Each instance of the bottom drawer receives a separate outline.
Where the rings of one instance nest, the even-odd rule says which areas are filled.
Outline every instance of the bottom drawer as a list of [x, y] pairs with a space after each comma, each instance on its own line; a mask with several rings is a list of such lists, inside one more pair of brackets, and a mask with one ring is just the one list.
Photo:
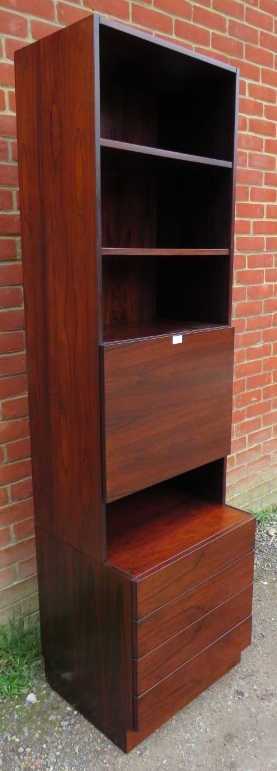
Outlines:
[[244, 621], [196, 656], [141, 696], [134, 697], [134, 718], [135, 730], [144, 732], [151, 725], [160, 725], [171, 717], [239, 662], [241, 651], [251, 643], [251, 616]]
[[141, 658], [133, 660], [133, 672], [134, 694], [141, 695], [172, 673], [241, 622], [252, 614], [252, 584], [204, 616]]

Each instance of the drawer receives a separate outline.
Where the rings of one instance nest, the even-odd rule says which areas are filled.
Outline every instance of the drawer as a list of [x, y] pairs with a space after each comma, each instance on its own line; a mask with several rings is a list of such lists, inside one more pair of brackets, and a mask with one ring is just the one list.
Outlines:
[[213, 522], [212, 515], [221, 517], [220, 511], [222, 510], [222, 522], [227, 521], [234, 526], [224, 533], [203, 544], [165, 566], [146, 576], [133, 581], [133, 598], [134, 618], [141, 619], [199, 584], [253, 551], [255, 539], [255, 518], [245, 513], [227, 506], [217, 507], [211, 504], [206, 503], [206, 516], [202, 521], [203, 534]]
[[102, 417], [105, 449], [103, 462], [104, 498], [109, 502], [227, 455], [230, 449], [233, 361], [233, 328], [224, 327], [201, 331], [186, 332], [182, 337], [182, 343], [175, 345], [171, 335], [114, 343], [107, 343], [101, 346], [101, 363], [104, 394]]
[[249, 616], [252, 611], [252, 584], [234, 596], [174, 636], [142, 658], [133, 660], [133, 671], [134, 693], [138, 695], [143, 694], [214, 642]]
[[[254, 554], [252, 553], [233, 564], [160, 608], [139, 621], [133, 621], [133, 637], [134, 641], [133, 656], [138, 659], [147, 656], [154, 648], [158, 647], [187, 627], [192, 625], [204, 616], [229, 599], [235, 594], [240, 592], [251, 584], [253, 580]], [[247, 615], [251, 613], [250, 609]]]
[[178, 669], [141, 696], [135, 696], [133, 701], [135, 730], [144, 732], [150, 726], [160, 725], [171, 717], [239, 662], [241, 651], [251, 643], [251, 616], [236, 627]]

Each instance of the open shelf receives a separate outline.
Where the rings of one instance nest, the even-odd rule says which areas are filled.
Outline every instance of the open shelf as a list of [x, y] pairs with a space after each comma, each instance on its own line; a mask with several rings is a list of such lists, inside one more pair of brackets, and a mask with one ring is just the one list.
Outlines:
[[163, 564], [169, 563], [184, 553], [192, 550], [237, 526], [250, 515], [231, 507], [195, 497], [177, 487], [163, 483], [108, 504], [107, 509], [107, 558], [112, 565], [134, 577], [153, 571]]
[[232, 162], [228, 161], [184, 153], [176, 152], [148, 146], [129, 143], [109, 139], [101, 138], [100, 143], [101, 147], [111, 148], [112, 149], [122, 151], [128, 151], [174, 160], [190, 162], [214, 166], [218, 166], [231, 169], [233, 165]]
[[143, 248], [136, 247], [130, 248], [110, 247], [104, 247], [102, 250], [102, 256], [155, 256], [170, 256], [174, 257], [179, 256], [229, 256], [231, 250], [227, 249], [181, 249]]
[[196, 333], [205, 330], [220, 328], [220, 325], [205, 323], [165, 320], [154, 319], [150, 320], [105, 327], [103, 333], [103, 344], [106, 345], [115, 343], [141, 339], [162, 337], [168, 335], [184, 335], [194, 332]]

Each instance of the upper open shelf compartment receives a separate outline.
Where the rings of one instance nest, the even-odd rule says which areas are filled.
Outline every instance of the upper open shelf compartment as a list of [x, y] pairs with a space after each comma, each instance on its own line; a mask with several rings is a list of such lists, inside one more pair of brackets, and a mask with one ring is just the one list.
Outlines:
[[103, 140], [133, 145], [132, 150], [140, 145], [140, 152], [162, 152], [190, 156], [190, 161], [206, 163], [233, 163], [234, 149], [234, 107], [236, 95], [236, 72], [234, 68], [193, 56], [190, 52], [167, 47], [138, 36], [100, 23], [100, 133]]

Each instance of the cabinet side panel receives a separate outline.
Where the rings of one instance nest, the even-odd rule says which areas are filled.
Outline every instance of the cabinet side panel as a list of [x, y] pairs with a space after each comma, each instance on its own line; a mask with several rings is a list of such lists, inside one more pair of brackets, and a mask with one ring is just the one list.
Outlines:
[[[28, 182], [35, 191], [40, 187], [41, 227], [37, 240], [25, 237], [24, 258], [30, 267], [24, 279], [27, 301], [27, 327], [35, 326], [37, 330], [37, 349], [43, 346], [43, 354], [34, 353], [32, 339], [29, 346], [31, 360], [35, 359], [35, 371], [30, 371], [30, 408], [32, 428], [32, 452], [34, 461], [34, 488], [40, 490], [45, 471], [45, 461], [51, 468], [51, 493], [43, 513], [37, 505], [36, 518], [38, 523], [64, 540], [96, 558], [103, 556], [103, 538], [102, 534], [99, 405], [97, 228], [97, 193], [98, 179], [95, 156], [95, 103], [94, 18], [90, 17], [39, 42], [36, 47], [37, 67], [37, 91], [29, 95], [30, 120], [34, 121], [33, 136], [28, 137], [28, 154], [32, 154], [32, 140], [38, 147], [33, 173], [26, 179], [22, 171], [26, 143], [25, 128], [20, 117], [20, 104], [23, 99], [19, 95], [19, 153], [21, 161], [21, 181], [23, 202]], [[18, 95], [24, 78], [24, 62], [33, 55], [26, 48], [17, 59]], [[47, 427], [48, 443], [46, 448], [37, 413], [43, 413]], [[22, 228], [27, 231], [26, 218], [23, 207]], [[42, 298], [42, 308], [37, 299], [37, 291]], [[30, 275], [34, 269], [35, 281]]]
[[125, 730], [133, 727], [132, 700], [132, 629], [131, 606], [131, 582], [108, 566], [102, 565], [39, 528], [36, 528], [42, 643], [47, 678], [52, 687], [116, 744], [125, 749]]

